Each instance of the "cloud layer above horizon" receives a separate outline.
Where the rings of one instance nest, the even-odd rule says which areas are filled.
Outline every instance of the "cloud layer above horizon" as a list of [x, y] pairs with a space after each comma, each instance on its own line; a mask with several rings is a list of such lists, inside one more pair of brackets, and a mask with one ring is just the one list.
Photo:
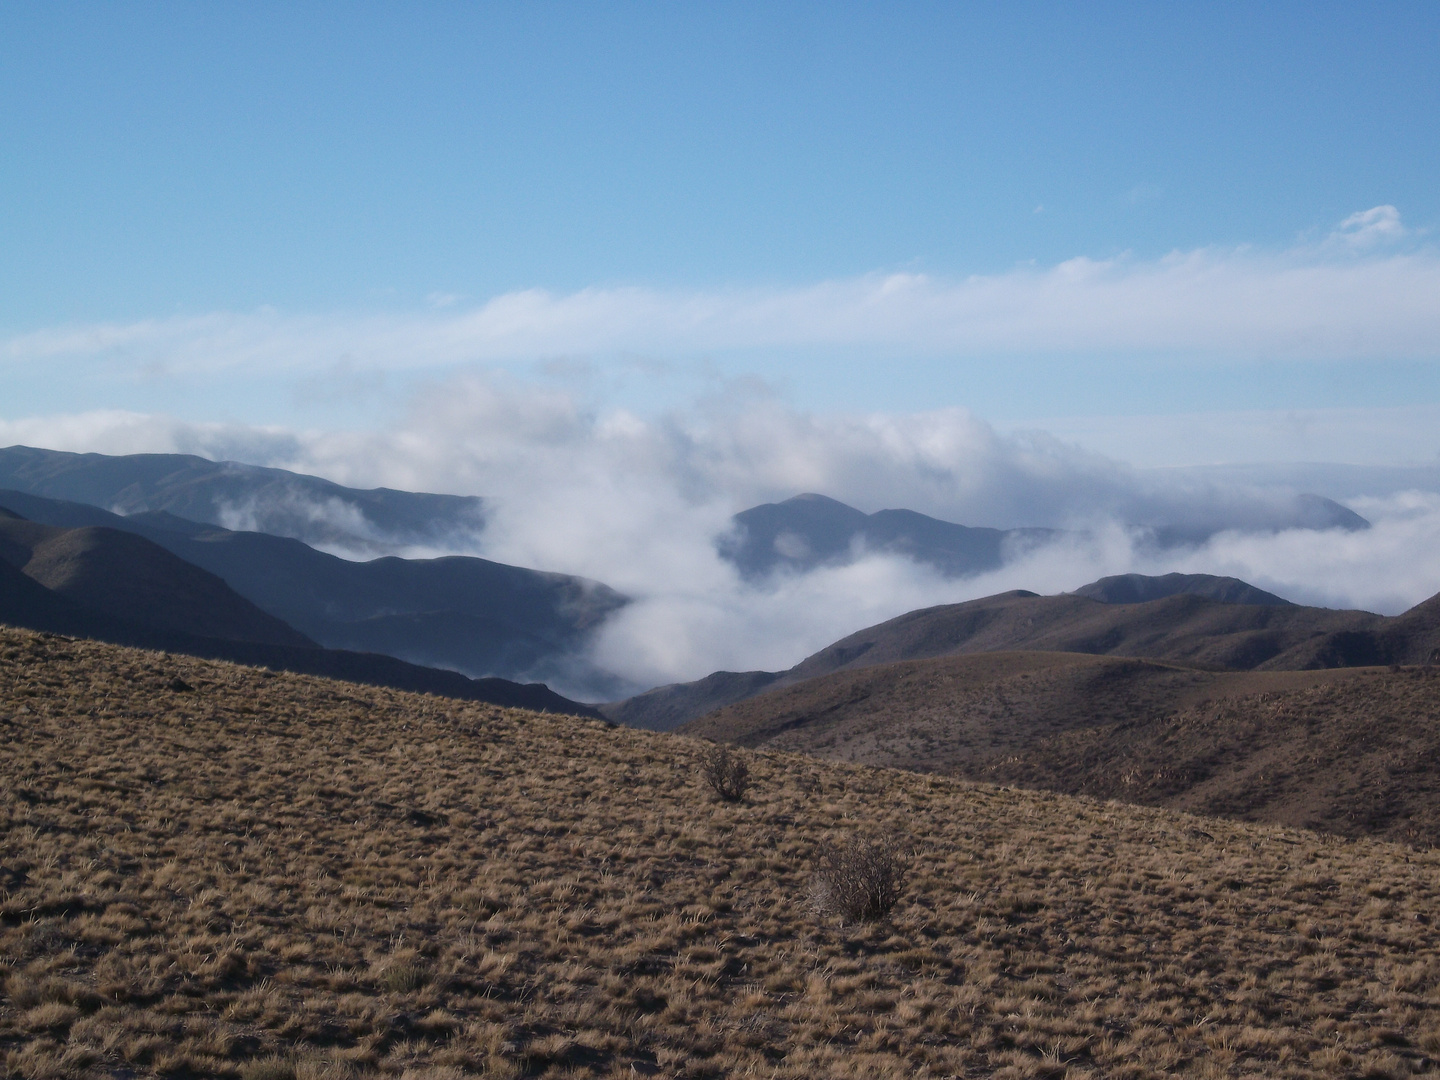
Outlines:
[[[822, 410], [797, 405], [752, 375], [785, 349], [819, 349], [842, 375], [845, 364], [922, 354], [983, 360], [1044, 353], [1104, 367], [1094, 356], [1182, 357], [1202, 365], [1440, 360], [1440, 255], [1406, 230], [1393, 206], [1356, 213], [1327, 234], [1284, 251], [1206, 248], [1155, 259], [1086, 259], [946, 282], [915, 273], [881, 274], [796, 287], [708, 289], [597, 287], [561, 295], [530, 289], [471, 306], [443, 301], [425, 312], [339, 314], [218, 313], [34, 330], [0, 341], [0, 368], [17, 388], [0, 419], [0, 442], [105, 452], [189, 452], [316, 473], [346, 484], [479, 494], [492, 501], [484, 535], [456, 537], [450, 550], [599, 579], [637, 599], [598, 641], [596, 660], [636, 687], [702, 675], [715, 668], [783, 667], [848, 632], [912, 608], [1017, 587], [1045, 592], [1073, 588], [1108, 573], [1185, 571], [1233, 574], [1298, 601], [1396, 612], [1440, 590], [1440, 479], [1432, 469], [1348, 475], [1343, 497], [1376, 525], [1363, 533], [1221, 534], [1195, 550], [1158, 557], [1137, 541], [1133, 525], [1241, 522], [1315, 484], [1278, 473], [1144, 470], [1040, 430], [1000, 430], [959, 404], [883, 410], [864, 403]], [[866, 510], [902, 507], [973, 526], [1057, 525], [1073, 534], [985, 578], [946, 582], [926, 567], [882, 555], [757, 587], [743, 582], [714, 549], [738, 509], [815, 490]], [[692, 363], [728, 351], [741, 359], [680, 401], [646, 409], [607, 398], [567, 372], [587, 365]], [[358, 381], [401, 373], [400, 385], [377, 382], [389, 410], [380, 421], [344, 426], [279, 415], [276, 390], [334, 382], [341, 373]], [[1391, 437], [1384, 450], [1435, 465], [1433, 410], [1407, 399], [1410, 438]], [[108, 403], [57, 408], [24, 396], [28, 384]], [[112, 406], [120, 384], [165, 403], [127, 411]], [[1137, 426], [1140, 440], [1165, 439], [1178, 425]], [[237, 386], [251, 388], [244, 409], [228, 398]], [[1381, 422], [1352, 420], [1363, 441]]]
[[1178, 251], [1158, 260], [1078, 257], [1047, 268], [1028, 266], [951, 281], [911, 272], [885, 273], [798, 286], [698, 289], [597, 286], [562, 295], [536, 288], [498, 296], [473, 307], [443, 296], [427, 312], [287, 314], [269, 308], [246, 313], [223, 312], [29, 330], [0, 341], [0, 361], [7, 365], [97, 363], [113, 372], [150, 378], [244, 368], [249, 374], [323, 372], [342, 360], [360, 369], [399, 371], [480, 363], [623, 355], [686, 357], [715, 352], [796, 348], [958, 356], [1140, 354], [1225, 359], [1435, 359], [1440, 353], [1440, 255], [1407, 231], [1394, 207], [1383, 206], [1353, 215], [1324, 238], [1277, 252], [1245, 247]]
[[[477, 493], [488, 497], [489, 520], [483, 534], [455, 536], [443, 549], [402, 552], [414, 556], [463, 553], [601, 580], [635, 599], [600, 635], [591, 659], [629, 690], [701, 676], [715, 669], [784, 668], [844, 634], [915, 608], [1017, 588], [1056, 593], [1112, 573], [1205, 572], [1237, 576], [1300, 602], [1398, 612], [1440, 590], [1440, 470], [1392, 470], [1350, 505], [1375, 523], [1363, 532], [1223, 533], [1187, 550], [1156, 553], [1133, 525], [1167, 523], [1200, 527], [1259, 518], [1301, 489], [1285, 475], [1135, 469], [1038, 433], [1012, 437], [958, 408], [906, 415], [810, 415], [770, 398], [734, 393], [650, 420], [621, 411], [592, 411], [566, 395], [504, 377], [456, 376], [412, 401], [404, 421], [380, 431], [324, 432], [198, 424], [162, 417], [108, 412], [0, 423], [0, 440], [74, 450], [188, 452], [317, 474], [351, 485]], [[753, 584], [715, 553], [737, 509], [816, 490], [868, 510], [901, 506], [970, 525], [1057, 525], [1072, 532], [994, 573], [964, 580], [945, 580], [930, 567], [885, 554], [865, 553], [854, 564]], [[595, 682], [558, 686], [581, 697], [602, 694]]]

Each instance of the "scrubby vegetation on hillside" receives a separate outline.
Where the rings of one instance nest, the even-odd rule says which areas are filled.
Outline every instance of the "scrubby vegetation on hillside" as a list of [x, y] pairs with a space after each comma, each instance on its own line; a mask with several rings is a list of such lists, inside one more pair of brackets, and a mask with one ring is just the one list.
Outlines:
[[[0, 1061], [7, 1076], [508, 1077], [1315, 1076], [1398, 1076], [1434, 1070], [1440, 1050], [1440, 856], [1404, 848], [747, 750], [750, 786], [741, 802], [718, 800], [698, 775], [703, 743], [606, 725], [19, 632], [0, 630]], [[810, 897], [825, 846], [864, 837], [908, 837], [907, 877], [888, 919], [849, 922], [816, 913]]]
[[701, 737], [843, 761], [940, 773], [964, 779], [1011, 784], [1355, 836], [1381, 836], [1422, 848], [1440, 844], [1440, 670], [1423, 666], [1305, 671], [1209, 671], [1171, 662], [1048, 652], [1014, 652], [945, 657], [843, 671], [789, 686], [713, 712], [681, 730]]

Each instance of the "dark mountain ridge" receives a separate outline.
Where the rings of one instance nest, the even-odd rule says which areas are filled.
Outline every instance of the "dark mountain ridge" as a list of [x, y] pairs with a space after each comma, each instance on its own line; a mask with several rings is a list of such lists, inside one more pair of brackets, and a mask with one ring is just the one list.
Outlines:
[[[805, 493], [777, 503], [762, 504], [733, 515], [733, 531], [718, 544], [720, 554], [734, 563], [747, 579], [761, 579], [778, 571], [802, 572], [828, 565], [845, 565], [867, 551], [895, 554], [932, 566], [948, 577], [965, 577], [996, 569], [1017, 556], [1060, 535], [1059, 530], [1044, 528], [996, 529], [955, 524], [909, 510], [886, 508], [870, 515], [824, 495]], [[1132, 522], [1148, 536], [1148, 544], [1159, 549], [1196, 544], [1221, 531], [1271, 532], [1289, 528], [1358, 530], [1370, 527], [1368, 521], [1337, 502], [1319, 495], [1303, 494], [1279, 500], [1218, 509], [1209, 519]]]
[[409, 492], [386, 488], [354, 489], [312, 476], [229, 461], [217, 462], [186, 454], [144, 454], [124, 455], [80, 454], [22, 446], [0, 449], [0, 488], [101, 507], [125, 515], [165, 510], [193, 522], [250, 529], [357, 552], [387, 552], [397, 547], [439, 545], [456, 533], [476, 533], [484, 527], [484, 504], [479, 497]]
[[8, 511], [0, 511], [0, 623], [56, 634], [363, 683], [545, 711], [597, 716], [596, 710], [558, 695], [542, 684], [522, 684], [498, 678], [470, 679], [458, 673], [411, 664], [389, 656], [322, 648], [232, 591], [223, 581], [135, 534], [97, 527], [67, 529], [30, 522]]
[[[1398, 616], [1299, 606], [1235, 580], [1202, 575], [1174, 575], [1158, 584], [1099, 582], [1085, 588], [1106, 595], [1168, 593], [1144, 602], [1105, 602], [1082, 592], [1043, 597], [1022, 589], [962, 603], [917, 610], [846, 636], [782, 672], [715, 673], [700, 682], [661, 687], [633, 698], [599, 706], [612, 720], [643, 727], [673, 724], [677, 717], [692, 719], [762, 693], [838, 671], [951, 655], [1022, 650], [1149, 658], [1221, 670], [1297, 670], [1420, 662], [1440, 645], [1440, 597], [1433, 598]], [[1250, 597], [1248, 603], [1213, 600], [1211, 594]]]
[[573, 683], [607, 686], [601, 673], [588, 668], [580, 658], [589, 633], [627, 600], [599, 582], [460, 556], [418, 560], [384, 557], [359, 563], [318, 551], [295, 539], [250, 532], [236, 532], [187, 520], [164, 511], [123, 517], [93, 506], [0, 490], [0, 505], [36, 521], [69, 527], [98, 525], [138, 535], [219, 577], [250, 602], [326, 647], [383, 653], [415, 663], [449, 668], [473, 677], [497, 676], [528, 681], [562, 677]]
[[735, 532], [720, 543], [720, 554], [734, 563], [747, 578], [762, 578], [780, 569], [801, 572], [821, 566], [847, 563], [863, 551], [888, 552], [931, 564], [949, 576], [966, 576], [997, 568], [1017, 552], [1054, 536], [1053, 529], [998, 529], [958, 525], [908, 510], [882, 510], [870, 515], [823, 495], [804, 493], [779, 503], [759, 505], [734, 515]]

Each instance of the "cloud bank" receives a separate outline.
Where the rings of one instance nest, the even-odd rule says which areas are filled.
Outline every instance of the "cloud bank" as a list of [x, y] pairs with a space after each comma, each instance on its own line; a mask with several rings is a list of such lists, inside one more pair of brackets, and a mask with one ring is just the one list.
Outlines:
[[[784, 668], [848, 632], [911, 609], [1016, 588], [1057, 593], [1110, 573], [1208, 572], [1238, 576], [1296, 601], [1396, 613], [1440, 590], [1440, 491], [1405, 488], [1405, 478], [1434, 480], [1433, 472], [1390, 470], [1371, 495], [1351, 498], [1350, 505], [1375, 523], [1365, 532], [1222, 533], [1191, 549], [1158, 554], [1134, 524], [1215, 525], [1259, 520], [1302, 488], [1283, 473], [1134, 469], [1040, 433], [1007, 436], [963, 409], [914, 414], [810, 414], [743, 386], [654, 418], [589, 406], [573, 396], [501, 376], [466, 374], [437, 383], [413, 399], [403, 420], [388, 428], [357, 432], [316, 432], [187, 423], [169, 418], [113, 413], [0, 422], [0, 440], [79, 450], [192, 452], [315, 473], [346, 484], [484, 495], [490, 512], [484, 533], [454, 536], [443, 548], [405, 554], [460, 552], [598, 579], [636, 598], [598, 637], [592, 660], [633, 690], [725, 669]], [[849, 565], [748, 585], [714, 550], [736, 510], [816, 490], [868, 511], [901, 506], [974, 526], [1053, 525], [1071, 533], [995, 573], [956, 582], [900, 557], [870, 554]], [[559, 687], [574, 694], [596, 694], [595, 683]]]
[[1027, 267], [951, 280], [913, 273], [877, 274], [794, 287], [687, 290], [632, 286], [588, 288], [562, 295], [535, 288], [508, 293], [467, 309], [453, 302], [406, 314], [294, 315], [270, 309], [42, 329], [0, 340], [0, 364], [87, 363], [151, 378], [232, 370], [287, 373], [325, 371], [340, 362], [357, 370], [410, 370], [566, 356], [643, 355], [677, 357], [728, 351], [810, 348], [966, 356], [1122, 354], [1301, 359], [1436, 358], [1440, 353], [1440, 254], [1417, 245], [1394, 207], [1382, 206], [1350, 216], [1323, 240], [1276, 252], [1247, 247], [1195, 249], [1158, 258], [1077, 258], [1046, 268]]
[[[1184, 571], [1234, 574], [1295, 600], [1396, 612], [1440, 590], [1440, 476], [1423, 436], [1396, 437], [1396, 429], [1433, 431], [1433, 406], [1417, 401], [1407, 414], [1353, 411], [1343, 421], [1368, 465], [1428, 459], [1431, 469], [1133, 469], [1124, 448], [1156, 443], [1334, 446], [1335, 417], [1296, 413], [1262, 431], [1255, 413], [1196, 416], [1187, 435], [1172, 418], [1128, 424], [1074, 418], [1055, 431], [1003, 432], [961, 407], [909, 412], [811, 412], [783, 402], [756, 380], [711, 381], [711, 393], [648, 415], [587, 397], [584, 378], [524, 380], [506, 367], [582, 371], [590, 360], [663, 363], [731, 352], [746, 356], [816, 349], [840, 365], [855, 357], [1170, 356], [1224, 364], [1252, 361], [1434, 361], [1440, 358], [1440, 253], [1406, 228], [1394, 206], [1352, 214], [1325, 236], [1282, 251], [1209, 247], [1147, 260], [1124, 255], [950, 280], [918, 274], [879, 274], [799, 286], [711, 289], [600, 287], [564, 294], [524, 289], [472, 307], [445, 295], [420, 312], [308, 315], [262, 310], [41, 329], [0, 340], [0, 372], [43, 386], [131, 383], [205, 396], [206, 388], [288, 384], [310, 394], [403, 385], [389, 419], [350, 431], [259, 423], [198, 423], [175, 417], [115, 410], [0, 420], [0, 442], [112, 453], [185, 452], [315, 473], [345, 484], [482, 495], [490, 501], [487, 527], [416, 555], [455, 551], [598, 579], [636, 598], [599, 638], [594, 659], [637, 689], [725, 668], [781, 668], [860, 626], [927, 604], [962, 600], [1004, 589], [1068, 590], [1107, 573]], [[953, 582], [907, 560], [871, 554], [848, 566], [747, 585], [714, 550], [735, 511], [812, 490], [865, 509], [907, 508], [968, 525], [1060, 527], [1067, 536], [992, 575]], [[1170, 526], [1199, 532], [1258, 523], [1302, 490], [1342, 498], [1376, 524], [1362, 533], [1224, 531], [1194, 549], [1158, 556], [1135, 526]], [[1110, 457], [1078, 446], [1109, 430]], [[1175, 464], [1215, 459], [1208, 450], [1183, 452]]]

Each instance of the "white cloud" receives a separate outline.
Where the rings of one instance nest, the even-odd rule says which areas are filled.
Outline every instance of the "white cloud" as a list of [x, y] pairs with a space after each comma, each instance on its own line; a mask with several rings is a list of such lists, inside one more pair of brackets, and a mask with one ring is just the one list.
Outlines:
[[[1234, 574], [1295, 599], [1396, 611], [1440, 589], [1440, 497], [1406, 489], [1417, 473], [1132, 469], [1130, 449], [1167, 438], [1223, 453], [1187, 451], [1175, 461], [1235, 460], [1236, 446], [1303, 446], [1326, 458], [1338, 429], [1375, 452], [1371, 465], [1431, 455], [1415, 432], [1434, 429], [1427, 405], [1405, 413], [1230, 414], [1131, 422], [1127, 437], [1080, 419], [1056, 430], [1003, 433], [960, 407], [912, 413], [808, 412], [788, 406], [756, 382], [732, 381], [708, 396], [656, 416], [597, 404], [574, 389], [603, 382], [590, 358], [621, 358], [641, 379], [662, 377], [635, 356], [687, 357], [720, 350], [828, 348], [837, 356], [926, 351], [950, 356], [1176, 354], [1215, 359], [1440, 358], [1440, 256], [1430, 249], [1395, 250], [1408, 235], [1392, 206], [1351, 216], [1324, 241], [1286, 252], [1204, 249], [1154, 259], [1072, 260], [1052, 267], [946, 281], [915, 274], [879, 275], [792, 288], [693, 291], [623, 288], [508, 293], [475, 308], [437, 296], [432, 309], [409, 315], [296, 316], [264, 311], [41, 330], [0, 342], [0, 371], [42, 371], [49, 382], [93, 376], [138, 380], [346, 380], [347, 393], [374, 393], [373, 372], [408, 370], [424, 379], [391, 423], [352, 430], [199, 423], [122, 410], [0, 420], [0, 442], [112, 453], [185, 452], [313, 472], [346, 484], [486, 495], [491, 515], [483, 537], [455, 537], [455, 548], [514, 563], [595, 577], [637, 598], [600, 638], [597, 658], [638, 685], [694, 677], [719, 667], [783, 667], [848, 632], [911, 608], [1019, 587], [1051, 592], [1074, 587], [1107, 573], [1180, 569]], [[735, 510], [817, 490], [868, 511], [900, 506], [971, 525], [1068, 527], [1074, 534], [990, 576], [957, 583], [903, 560], [879, 556], [758, 587], [741, 581], [713, 547]], [[1301, 489], [1370, 499], [1354, 507], [1377, 523], [1364, 533], [1224, 534], [1185, 554], [1158, 559], [1120, 523], [1210, 524], [1259, 520]], [[538, 362], [552, 382], [527, 382], [480, 365], [515, 359]]]
[[1434, 358], [1440, 355], [1440, 255], [1428, 248], [1382, 253], [1375, 249], [1408, 236], [1395, 208], [1384, 205], [1347, 218], [1326, 242], [1282, 252], [1205, 247], [1152, 260], [1075, 258], [1054, 266], [948, 280], [917, 274], [872, 275], [795, 287], [688, 290], [635, 287], [591, 288], [563, 295], [536, 289], [504, 294], [472, 308], [455, 303], [405, 315], [287, 315], [271, 310], [44, 329], [0, 341], [0, 365], [83, 364], [123, 377], [150, 378], [225, 371], [304, 373], [327, 370], [342, 359], [356, 367], [392, 370], [447, 368], [476, 362], [535, 361], [557, 356], [696, 355], [729, 350], [813, 348], [954, 356], [1156, 354], [1230, 358]]
[[[569, 395], [504, 378], [466, 375], [439, 382], [414, 400], [404, 421], [378, 431], [308, 432], [185, 423], [161, 417], [111, 413], [0, 422], [0, 441], [109, 452], [186, 451], [317, 473], [343, 483], [486, 495], [491, 520], [482, 537], [457, 536], [451, 548], [518, 564], [594, 577], [637, 598], [600, 636], [595, 659], [636, 686], [697, 677], [717, 668], [782, 668], [849, 632], [916, 607], [967, 599], [1011, 588], [1058, 592], [1110, 573], [1187, 571], [1233, 574], [1297, 600], [1394, 612], [1440, 590], [1440, 494], [1396, 491], [1351, 503], [1376, 524], [1362, 533], [1287, 532], [1266, 536], [1225, 533], [1190, 551], [1158, 556], [1120, 523], [1153, 520], [1197, 524], [1254, 519], [1295, 493], [1297, 478], [1252, 472], [1140, 471], [1044, 435], [1007, 436], [962, 409], [907, 415], [808, 415], [743, 387], [657, 418], [593, 408]], [[754, 586], [715, 554], [714, 542], [737, 509], [814, 489], [867, 510], [903, 506], [969, 525], [1055, 524], [1079, 530], [992, 575], [951, 582], [904, 559], [871, 555], [851, 565]]]
[[1146, 467], [1172, 467], [1226, 463], [1343, 461], [1355, 465], [1440, 464], [1440, 404], [1426, 403], [1391, 407], [1214, 411], [1166, 415], [1074, 416], [1034, 421], [1034, 425], [1096, 452]]
[[1403, 226], [1399, 212], [1393, 205], [1381, 205], [1349, 216], [1338, 226], [1331, 238], [1356, 249], [1365, 249], [1402, 240], [1409, 235], [1408, 230]]

